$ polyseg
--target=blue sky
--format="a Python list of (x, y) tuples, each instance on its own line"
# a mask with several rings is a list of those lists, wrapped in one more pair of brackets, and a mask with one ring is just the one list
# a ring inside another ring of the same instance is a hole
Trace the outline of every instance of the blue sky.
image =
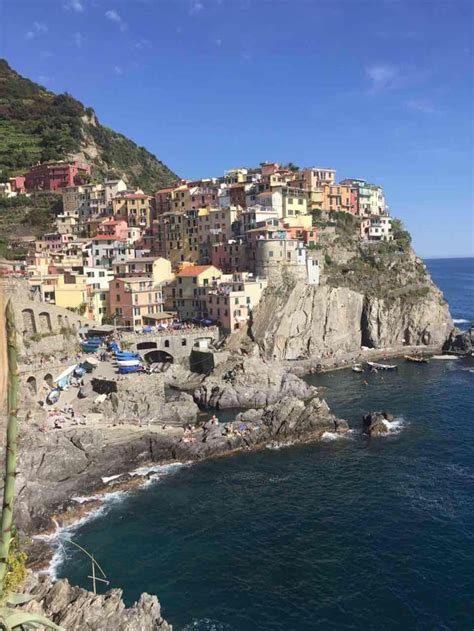
[(472, 26), (474, 2), (467, 0), (0, 0), (0, 54), (19, 72), (57, 92), (67, 91), (95, 109), (102, 123), (124, 133), (153, 152), (182, 177), (218, 176), (227, 167), (256, 164), (263, 160), (292, 161), (301, 166), (327, 166), (337, 168), (339, 178), (361, 177), (383, 186), (392, 213), (402, 218), (414, 237), (415, 246), (421, 255), (473, 255), (473, 73)]

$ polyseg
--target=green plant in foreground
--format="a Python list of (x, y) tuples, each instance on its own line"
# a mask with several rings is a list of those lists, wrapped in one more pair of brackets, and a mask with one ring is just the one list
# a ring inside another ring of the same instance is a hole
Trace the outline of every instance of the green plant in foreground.
[(59, 631), (63, 631), (60, 627), (40, 614), (32, 613), (11, 607), (26, 603), (33, 599), (31, 595), (15, 593), (8, 590), (9, 585), (8, 576), (12, 540), (17, 452), (18, 421), (17, 416), (19, 378), (17, 362), (17, 354), (16, 333), (13, 308), (9, 299), (6, 309), (7, 358), (8, 374), (8, 392), (7, 396), (8, 412), (5, 465), (3, 508), (1, 517), (0, 536), (0, 628), (9, 631), (36, 628), (40, 625)]

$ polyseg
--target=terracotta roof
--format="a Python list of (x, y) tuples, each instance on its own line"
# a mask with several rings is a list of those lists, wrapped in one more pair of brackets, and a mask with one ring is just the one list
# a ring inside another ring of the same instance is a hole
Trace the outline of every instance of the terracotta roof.
[(176, 275), (179, 277), (192, 277), (197, 276), (206, 271), (212, 267), (212, 265), (202, 265), (198, 266), (190, 266), (185, 268)]
[(126, 239), (124, 238), (120, 238), (114, 235), (97, 235), (92, 238), (93, 241), (98, 240), (102, 240), (121, 241), (126, 241)]

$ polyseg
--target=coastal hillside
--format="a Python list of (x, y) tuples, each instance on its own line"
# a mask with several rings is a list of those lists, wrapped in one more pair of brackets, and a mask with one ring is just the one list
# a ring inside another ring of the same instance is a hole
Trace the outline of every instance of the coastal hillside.
[(144, 148), (138, 146), (130, 139), (100, 124), (93, 109), (85, 106), (69, 94), (55, 94), (38, 84), (20, 75), (10, 67), (6, 60), (0, 58), (0, 175), (4, 177), (23, 173), (33, 164), (50, 160), (77, 159), (91, 163), (93, 178), (122, 176), (130, 186), (142, 188), (146, 193), (152, 193), (157, 189), (172, 183), (178, 177), (167, 166)]
[(287, 274), (283, 274), (269, 286), (255, 311), (248, 333), (265, 356), (276, 359), (300, 359), (335, 356), (356, 352), (363, 346), (370, 348), (386, 348), (409, 345), (443, 346), (453, 326), (448, 306), (441, 292), (432, 281), (425, 265), (412, 249), (410, 236), (402, 227), (399, 221), (394, 220), (394, 242), (363, 243), (357, 237), (357, 220), (346, 214), (330, 222), (318, 221), (321, 234), (320, 246), (311, 254), (318, 259), (322, 271), (320, 284), (312, 286)]

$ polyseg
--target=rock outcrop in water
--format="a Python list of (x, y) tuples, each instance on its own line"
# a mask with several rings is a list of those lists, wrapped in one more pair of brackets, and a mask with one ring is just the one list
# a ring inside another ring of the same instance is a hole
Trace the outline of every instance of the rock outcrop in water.
[(48, 618), (68, 631), (172, 631), (172, 627), (162, 618), (160, 604), (157, 597), (144, 593), (132, 607), (126, 608), (122, 598), (122, 589), (113, 589), (102, 595), (96, 595), (84, 589), (70, 585), (68, 581), (63, 579), (53, 583), (49, 576), (31, 575), (28, 580), (27, 591), (35, 596), (35, 600), (30, 602), (24, 609), (45, 614)]
[(394, 420), (393, 415), (385, 411), (383, 412), (372, 412), (363, 416), (363, 428), (364, 432), (371, 437), (377, 437), (383, 435), (388, 434), (390, 430), (388, 423)]
[(462, 332), (458, 329), (454, 330), (447, 341), (445, 347), (446, 350), (468, 355), (474, 352), (474, 326), (471, 325), (468, 331)]

